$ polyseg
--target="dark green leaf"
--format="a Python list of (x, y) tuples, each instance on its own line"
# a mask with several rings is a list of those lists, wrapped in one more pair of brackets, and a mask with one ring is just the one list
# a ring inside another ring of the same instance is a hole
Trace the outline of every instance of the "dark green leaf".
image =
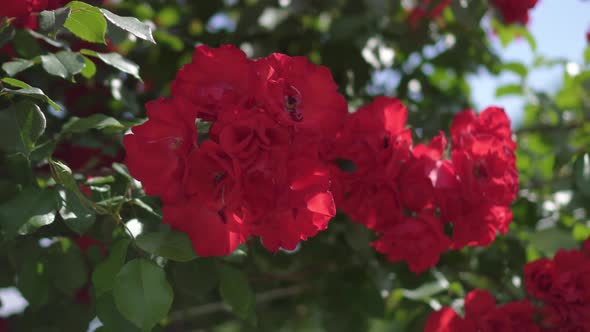
[(38, 257), (27, 257), (25, 261), (22, 264), (17, 274), (18, 278), (17, 287), (22, 294), (33, 307), (37, 308), (47, 303), (49, 296), (49, 289), (50, 283), (47, 268), (47, 264), (44, 262)]
[(71, 13), (63, 25), (74, 34), (82, 39), (90, 42), (101, 43), (105, 44), (105, 38), (107, 23), (103, 15), (98, 8), (79, 1), (72, 1), (66, 5), (67, 8), (71, 8)]
[(53, 32), (62, 27), (68, 18), (71, 12), (71, 8), (65, 7), (50, 11), (43, 11), (39, 13), (38, 20), (39, 27), (41, 31), (46, 32)]
[(231, 307), (233, 312), (239, 317), (253, 324), (256, 324), (256, 302), (254, 293), (250, 287), (246, 275), (241, 271), (228, 265), (219, 263), (217, 266), (217, 270), (220, 280), (220, 286), (219, 288), (220, 294), (224, 301), (226, 303)]
[(13, 76), (20, 72), (21, 72), (33, 66), (35, 63), (32, 61), (24, 59), (15, 59), (12, 61), (6, 62), (2, 64), (2, 68), (9, 76)]
[(52, 245), (49, 251), (48, 265), (49, 275), (53, 284), (61, 291), (70, 296), (80, 288), (86, 284), (88, 274), (88, 270), (81, 251), (70, 239), (64, 239)]
[(136, 240), (137, 245), (142, 249), (149, 253), (170, 259), (175, 261), (184, 262), (192, 260), (197, 257), (194, 251), (189, 238), (185, 233), (174, 231), (170, 231), (168, 232), (163, 232), (145, 233), (139, 236)]
[(31, 97), (40, 100), (49, 104), (58, 111), (62, 108), (48, 97), (41, 89), (33, 87), (22, 81), (12, 78), (3, 78), (2, 80), (3, 82), (13, 86), (22, 88), (17, 90), (9, 89), (5, 88), (1, 90), (2, 93), (6, 93), (14, 95), (21, 95)]
[(41, 56), (42, 65), (45, 70), (50, 74), (67, 79), (81, 72), (84, 68), (86, 64), (82, 55), (68, 51), (63, 51), (53, 54), (49, 54)]
[(100, 9), (103, 14), (104, 14), (105, 18), (118, 27), (131, 33), (137, 37), (146, 40), (155, 44), (155, 40), (153, 38), (151, 28), (150, 26), (140, 21), (134, 17), (125, 17), (119, 16), (105, 9)]
[(15, 236), (25, 225), (30, 224), (32, 228), (49, 224), (53, 222), (55, 218), (57, 205), (56, 193), (50, 190), (32, 187), (25, 189), (16, 195), (10, 200), (0, 205), (0, 226), (9, 237)]
[(130, 241), (125, 239), (126, 240), (120, 240), (113, 245), (110, 251), (109, 257), (104, 261), (98, 264), (92, 276), (92, 280), (97, 296), (109, 291), (113, 288), (115, 277), (125, 262), (127, 254), (127, 249)]
[(75, 232), (79, 234), (83, 234), (87, 232), (90, 227), (94, 224), (96, 217), (94, 210), (81, 200), (78, 195), (83, 195), (78, 192), (74, 192), (70, 190), (66, 190), (60, 194), (62, 202), (59, 212), (66, 225)]
[(96, 305), (96, 312), (98, 317), (105, 327), (107, 332), (123, 331), (128, 332), (141, 331), (129, 321), (125, 319), (122, 315), (117, 309), (115, 305), (113, 296), (112, 292), (108, 292), (98, 297)]
[(22, 153), (28, 156), (33, 149), (36, 141), (45, 131), (46, 123), (45, 117), (37, 105), (27, 100), (24, 100), (4, 110), (0, 110), (0, 149), (10, 153)]
[(164, 270), (154, 263), (148, 260), (142, 259), (136, 259), (127, 263), (117, 275), (113, 291), (114, 301), (117, 307), (124, 317), (145, 331), (149, 331), (153, 327), (166, 316), (172, 304), (173, 298), (173, 292), (172, 288), (168, 282)]

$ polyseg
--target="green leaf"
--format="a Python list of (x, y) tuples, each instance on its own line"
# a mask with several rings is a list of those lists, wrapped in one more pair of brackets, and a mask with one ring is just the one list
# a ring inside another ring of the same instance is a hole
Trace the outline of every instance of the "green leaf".
[(83, 56), (79, 54), (68, 51), (61, 51), (54, 54), (49, 54), (41, 56), (42, 65), (46, 72), (53, 75), (67, 79), (81, 72), (84, 68), (86, 64)]
[(202, 258), (186, 263), (178, 264), (174, 264), (172, 269), (173, 281), (174, 286), (188, 295), (199, 297), (206, 294), (214, 289), (218, 285), (219, 279), (217, 275), (215, 263), (212, 258)]
[(13, 39), (15, 35), (15, 28), (11, 25), (0, 30), (0, 47), (4, 46), (5, 44)]
[(255, 314), (256, 304), (255, 295), (248, 282), (246, 275), (241, 271), (228, 265), (219, 263), (217, 266), (217, 270), (220, 280), (220, 286), (219, 288), (220, 294), (224, 301), (226, 303), (231, 307), (233, 312), (239, 317), (253, 324), (256, 324), (256, 312)]
[(39, 13), (38, 20), (39, 27), (41, 31), (46, 32), (53, 32), (57, 30), (63, 26), (70, 15), (71, 11), (71, 8), (65, 7), (50, 11), (45, 10)]
[(59, 212), (66, 225), (75, 232), (81, 235), (87, 232), (89, 228), (93, 225), (96, 219), (96, 215), (93, 209), (80, 199), (79, 194), (70, 190), (59, 192), (62, 200)]
[(166, 316), (171, 307), (173, 299), (173, 290), (166, 278), (166, 274), (163, 269), (151, 261), (144, 259), (136, 259), (127, 263), (121, 270), (116, 277), (113, 293), (115, 305), (123, 315), (126, 318), (144, 331), (148, 331)]
[(100, 53), (90, 50), (86, 49), (82, 49), (81, 52), (83, 54), (96, 57), (105, 63), (121, 71), (129, 74), (135, 77), (140, 80), (139, 71), (139, 66), (131, 61), (123, 57), (117, 53)]
[(21, 72), (33, 66), (35, 63), (32, 61), (24, 59), (15, 59), (15, 60), (3, 63), (2, 68), (9, 76), (13, 76), (20, 72)]
[(105, 18), (118, 27), (133, 34), (134, 35), (139, 38), (146, 40), (155, 44), (156, 43), (152, 35), (151, 27), (147, 24), (143, 23), (134, 17), (125, 17), (119, 16), (105, 9), (99, 9), (104, 14)]
[(579, 156), (574, 163), (575, 185), (586, 197), (590, 198), (590, 153), (584, 153)]
[(22, 88), (17, 90), (5, 88), (1, 90), (2, 93), (6, 93), (14, 95), (21, 95), (30, 97), (38, 99), (51, 105), (55, 110), (61, 110), (61, 107), (48, 97), (41, 89), (33, 87), (19, 80), (12, 78), (3, 78), (2, 81), (10, 85), (21, 87)]
[(22, 153), (26, 156), (29, 156), (30, 152), (34, 149), (35, 143), (45, 130), (46, 124), (46, 118), (37, 105), (27, 100), (24, 100), (6, 109), (0, 111), (0, 149), (10, 153)]
[(50, 162), (55, 174), (54, 175), (55, 180), (69, 190), (76, 191), (78, 187), (76, 182), (73, 176), (72, 171), (68, 166), (61, 162), (55, 160), (51, 160)]
[(495, 97), (499, 97), (509, 95), (522, 95), (523, 93), (523, 89), (521, 85), (517, 84), (510, 84), (502, 86), (501, 86), (496, 89)]
[(527, 76), (528, 72), (526, 66), (521, 63), (515, 62), (509, 62), (502, 65), (502, 70), (509, 71), (510, 71), (518, 75), (523, 78)]
[(126, 239), (120, 240), (113, 245), (110, 251), (109, 257), (104, 261), (98, 264), (92, 276), (92, 282), (97, 296), (109, 291), (113, 288), (115, 277), (125, 262), (128, 246), (130, 241)]
[(92, 60), (85, 56), (83, 56), (85, 63), (84, 69), (82, 70), (81, 75), (86, 78), (89, 79), (93, 77), (95, 75), (96, 71), (96, 66)]
[(166, 232), (142, 233), (136, 240), (136, 244), (142, 249), (152, 254), (170, 259), (175, 261), (184, 262), (192, 260), (197, 257), (194, 251), (190, 240), (186, 234), (182, 232), (172, 231)]
[(117, 119), (107, 116), (103, 114), (94, 114), (90, 116), (85, 118), (72, 117), (62, 128), (62, 133), (83, 133), (93, 129), (103, 130), (122, 131), (127, 129), (127, 127), (120, 123)]
[(42, 189), (35, 187), (24, 188), (20, 193), (13, 196), (12, 199), (0, 205), (0, 228), (2, 228), (9, 238), (18, 234), (22, 230), (24, 225), (30, 224), (29, 229), (25, 230), (33, 230), (34, 228), (49, 224), (53, 222), (55, 218), (57, 206), (57, 201), (55, 192), (46, 189)]
[(88, 270), (83, 255), (78, 246), (68, 239), (64, 239), (56, 243), (49, 248), (48, 267), (50, 279), (57, 289), (70, 296), (86, 284), (88, 274)]
[(38, 257), (27, 257), (18, 272), (17, 285), (18, 289), (33, 308), (37, 308), (46, 304), (49, 298), (49, 290), (50, 282), (47, 269), (47, 264), (44, 262)]
[(115, 305), (113, 296), (111, 291), (99, 296), (96, 302), (96, 312), (98, 317), (103, 324), (107, 331), (123, 331), (128, 332), (141, 331), (129, 321), (125, 319), (122, 315), (117, 309)]
[(572, 237), (571, 233), (556, 227), (551, 227), (553, 228), (543, 229), (531, 234), (529, 239), (532, 246), (550, 256), (556, 253), (560, 249), (570, 249), (577, 248), (578, 244)]
[(66, 5), (67, 8), (71, 8), (71, 12), (64, 24), (65, 27), (78, 37), (89, 42), (100, 43), (106, 44), (105, 38), (107, 23), (103, 15), (98, 8), (79, 1), (72, 1)]

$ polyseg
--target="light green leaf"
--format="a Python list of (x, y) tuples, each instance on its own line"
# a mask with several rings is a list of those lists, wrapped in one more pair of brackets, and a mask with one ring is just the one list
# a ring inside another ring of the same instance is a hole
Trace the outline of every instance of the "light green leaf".
[(144, 331), (149, 331), (161, 320), (166, 317), (171, 307), (173, 299), (173, 290), (166, 278), (166, 274), (163, 269), (151, 261), (144, 259), (136, 259), (127, 263), (116, 276), (115, 284), (113, 290), (114, 301), (116, 306), (124, 317), (139, 327)]
[(55, 54), (49, 54), (41, 56), (42, 65), (45, 70), (50, 74), (67, 79), (81, 72), (84, 68), (86, 64), (83, 56), (79, 54), (68, 51), (61, 51)]
[(32, 61), (24, 59), (15, 59), (12, 61), (6, 62), (2, 64), (2, 68), (9, 76), (13, 76), (20, 72), (21, 72), (33, 66), (35, 63)]
[(96, 57), (105, 63), (121, 71), (129, 74), (135, 77), (140, 80), (139, 71), (139, 66), (131, 61), (123, 57), (117, 53), (98, 53), (92, 50), (82, 49), (81, 52), (83, 54)]
[(166, 232), (142, 233), (136, 240), (137, 245), (142, 249), (149, 253), (170, 259), (175, 261), (184, 262), (192, 260), (197, 257), (191, 244), (191, 241), (185, 233), (174, 231), (170, 231)]
[(147, 24), (143, 23), (134, 17), (125, 17), (119, 16), (105, 9), (99, 9), (104, 14), (105, 18), (118, 27), (131, 33), (137, 37), (146, 40), (155, 44), (155, 41), (152, 35), (151, 27)]
[(233, 312), (239, 317), (253, 324), (256, 324), (256, 314), (255, 310), (256, 306), (256, 302), (254, 293), (250, 287), (246, 275), (241, 271), (228, 265), (219, 263), (217, 266), (217, 270), (220, 280), (220, 286), (219, 288), (220, 294), (224, 301), (226, 303), (231, 307)]
[(74, 34), (82, 39), (90, 42), (101, 43), (105, 44), (105, 37), (107, 25), (106, 19), (104, 17), (99, 8), (95, 7), (80, 1), (72, 1), (66, 5), (67, 8), (71, 8), (71, 13), (63, 25)]
[(85, 56), (83, 56), (83, 57), (85, 64), (84, 68), (81, 73), (82, 75), (83, 76), (88, 79), (92, 78), (95, 75), (96, 71), (96, 66), (92, 60)]
[(574, 164), (575, 184), (578, 189), (586, 196), (590, 199), (590, 153), (583, 153), (577, 158)]
[(509, 95), (522, 95), (523, 93), (523, 89), (521, 85), (517, 84), (509, 84), (498, 87), (496, 90), (495, 95), (497, 97), (499, 97)]
[(50, 105), (57, 110), (61, 110), (61, 107), (48, 97), (41, 89), (33, 87), (24, 82), (17, 79), (11, 78), (2, 78), (3, 82), (13, 86), (21, 88), (21, 89), (16, 90), (4, 88), (1, 92), (16, 95), (22, 95), (31, 97), (42, 100)]
[(509, 62), (502, 65), (502, 70), (509, 71), (510, 71), (518, 75), (523, 78), (527, 76), (528, 72), (526, 66), (521, 63), (515, 62)]
[(573, 238), (570, 232), (561, 229), (556, 227), (552, 227), (554, 228), (550, 228), (537, 231), (535, 233), (531, 234), (529, 239), (532, 246), (550, 256), (556, 253), (560, 249), (570, 249), (577, 248), (578, 244)]
[(62, 133), (83, 133), (93, 129), (103, 130), (122, 131), (128, 128), (127, 127), (114, 118), (107, 116), (103, 114), (94, 114), (90, 116), (85, 118), (72, 117), (62, 128)]
[(18, 234), (27, 224), (31, 225), (24, 231), (31, 231), (39, 227), (52, 223), (55, 218), (57, 206), (57, 200), (54, 192), (50, 190), (33, 187), (25, 189), (16, 195), (10, 200), (0, 205), (0, 228), (2, 228), (9, 238)]
[(127, 249), (130, 241), (126, 239), (120, 240), (113, 245), (110, 251), (109, 257), (104, 261), (98, 264), (92, 276), (92, 282), (98, 298), (102, 294), (111, 290), (115, 281), (115, 277), (125, 262), (127, 254)]

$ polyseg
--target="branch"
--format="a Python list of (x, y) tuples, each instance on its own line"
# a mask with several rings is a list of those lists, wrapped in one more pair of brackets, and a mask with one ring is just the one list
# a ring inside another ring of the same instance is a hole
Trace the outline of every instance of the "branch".
[[(229, 312), (230, 310), (228, 306), (223, 301), (219, 301), (185, 309), (173, 312), (168, 316), (169, 322), (176, 322), (194, 318), (218, 312)], [(302, 285), (295, 285), (289, 287), (271, 290), (269, 291), (256, 294), (256, 304), (271, 302), (278, 299), (292, 297), (300, 294), (311, 287), (310, 286)]]

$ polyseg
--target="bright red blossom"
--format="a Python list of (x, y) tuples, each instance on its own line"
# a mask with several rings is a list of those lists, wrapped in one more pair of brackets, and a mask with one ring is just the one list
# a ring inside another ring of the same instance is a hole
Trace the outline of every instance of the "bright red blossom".
[(534, 323), (533, 316), (535, 311), (531, 303), (526, 300), (513, 302), (500, 306), (496, 306), (495, 300), (489, 292), (481, 290), (474, 290), (466, 295), (464, 308), (465, 310), (465, 316), (461, 317), (449, 307), (445, 307), (438, 311), (431, 314), (426, 323), (424, 331), (427, 332), (511, 332), (530, 331), (532, 332), (541, 331), (540, 327)]
[[(311, 63), (305, 58), (274, 54), (258, 60), (249, 60), (242, 51), (232, 46), (223, 46), (216, 49), (200, 45), (195, 50), (192, 62), (181, 69), (172, 85), (172, 98), (153, 101), (146, 105), (148, 121), (132, 129), (132, 134), (125, 136), (126, 163), (132, 175), (142, 182), (146, 194), (160, 196), (164, 204), (164, 222), (188, 234), (200, 256), (226, 255), (250, 237), (258, 237), (268, 250), (295, 249), (300, 242), (326, 229), (338, 206), (355, 221), (375, 231), (379, 237), (372, 245), (392, 261), (405, 260), (414, 272), (419, 273), (436, 264), (441, 253), (454, 246), (490, 244), (497, 232), (505, 232), (512, 218), (507, 207), (515, 197), (514, 145), (508, 120), (502, 109), (490, 108), (478, 116), (469, 111), (458, 115), (452, 129), (452, 159), (444, 159), (448, 152), (447, 139), (442, 133), (427, 144), (412, 145), (411, 131), (406, 127), (407, 113), (405, 106), (396, 98), (380, 97), (351, 114), (328, 69)], [(444, 222), (454, 224), (453, 243), (445, 234)], [(210, 128), (197, 134), (196, 128), (206, 128), (207, 121)]]
[(494, 5), (500, 12), (504, 20), (507, 24), (518, 23), (524, 24), (528, 23), (529, 17), (528, 11), (535, 7), (538, 1), (539, 0), (491, 0), (492, 5)]

